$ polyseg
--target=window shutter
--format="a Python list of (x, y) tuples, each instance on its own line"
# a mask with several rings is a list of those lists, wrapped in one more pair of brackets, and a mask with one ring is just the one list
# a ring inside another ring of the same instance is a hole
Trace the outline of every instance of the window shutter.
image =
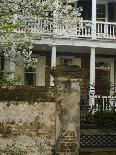
[(81, 14), (84, 20), (91, 20), (92, 12), (92, 1), (78, 1), (77, 3), (77, 7), (82, 7), (83, 11), (82, 10)]
[(115, 22), (116, 20), (116, 3), (108, 3), (108, 21), (111, 22)]

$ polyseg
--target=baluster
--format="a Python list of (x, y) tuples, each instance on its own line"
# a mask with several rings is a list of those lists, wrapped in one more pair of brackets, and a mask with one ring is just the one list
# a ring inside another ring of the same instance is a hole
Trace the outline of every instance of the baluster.
[(97, 99), (98, 98), (94, 98), (95, 102), (94, 103), (94, 109), (96, 112), (97, 106), (96, 105)]
[(87, 29), (86, 22), (84, 28), (85, 26), (85, 36), (87, 36)]
[(100, 34), (102, 34), (102, 24), (100, 24)]
[(97, 34), (99, 38), (99, 33), (100, 27), (98, 23), (97, 30)]
[(109, 36), (108, 31), (108, 23), (106, 26), (106, 37), (108, 37)]
[(106, 110), (109, 110), (110, 101), (109, 96), (107, 97)]
[(110, 27), (110, 38), (112, 36), (111, 33), (111, 25), (109, 25)]
[(84, 27), (85, 23), (82, 23), (82, 37), (84, 34)]
[(113, 26), (112, 36), (114, 39), (115, 35), (114, 36), (115, 29), (113, 24), (112, 28)]
[(101, 108), (102, 100), (101, 95), (98, 101), (98, 110), (102, 109)]
[(91, 29), (89, 25), (88, 30), (88, 36), (91, 36)]
[(107, 110), (109, 110), (110, 106), (109, 98), (107, 98)]
[(106, 24), (103, 24), (103, 36), (106, 37)]
[(105, 104), (105, 99), (106, 98), (102, 97), (102, 110), (104, 110)]
[(104, 98), (104, 101), (103, 110), (106, 110), (107, 102), (107, 98)]
[(114, 109), (116, 112), (116, 98), (115, 96), (113, 102), (114, 100)]
[(78, 24), (78, 28), (79, 32), (78, 34), (80, 37), (82, 29), (81, 27), (82, 23), (80, 26)]

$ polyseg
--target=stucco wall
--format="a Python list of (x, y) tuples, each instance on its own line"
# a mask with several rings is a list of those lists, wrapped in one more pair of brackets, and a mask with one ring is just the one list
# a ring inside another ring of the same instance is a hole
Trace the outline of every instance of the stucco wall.
[(5, 154), (12, 155), (27, 155), (52, 155), (53, 148), (55, 143), (55, 126), (56, 108), (56, 104), (53, 102), (36, 102), (30, 103), (22, 101), (21, 102), (17, 101), (13, 101), (5, 102), (1, 101), (3, 102), (0, 102), (0, 155), (7, 155)]

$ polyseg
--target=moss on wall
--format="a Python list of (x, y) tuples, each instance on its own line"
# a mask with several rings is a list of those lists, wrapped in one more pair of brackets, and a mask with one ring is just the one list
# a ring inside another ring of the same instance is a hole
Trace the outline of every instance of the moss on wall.
[(47, 87), (39, 87), (23, 86), (15, 86), (13, 87), (5, 88), (1, 87), (0, 90), (0, 101), (27, 101), (31, 103), (35, 102), (36, 101), (41, 101), (45, 102), (48, 101), (46, 102), (52, 101), (50, 102), (54, 101), (54, 93), (53, 88)]

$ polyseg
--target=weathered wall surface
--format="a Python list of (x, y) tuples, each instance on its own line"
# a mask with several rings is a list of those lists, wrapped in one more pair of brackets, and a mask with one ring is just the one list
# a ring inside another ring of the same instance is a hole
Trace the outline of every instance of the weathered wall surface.
[(54, 148), (52, 148), (55, 144), (55, 127), (56, 107), (55, 102), (35, 102), (31, 103), (24, 101), (18, 102), (20, 101), (8, 101), (2, 102), (4, 101), (0, 102), (0, 155), (47, 155), (51, 155), (53, 154), (52, 149)]

